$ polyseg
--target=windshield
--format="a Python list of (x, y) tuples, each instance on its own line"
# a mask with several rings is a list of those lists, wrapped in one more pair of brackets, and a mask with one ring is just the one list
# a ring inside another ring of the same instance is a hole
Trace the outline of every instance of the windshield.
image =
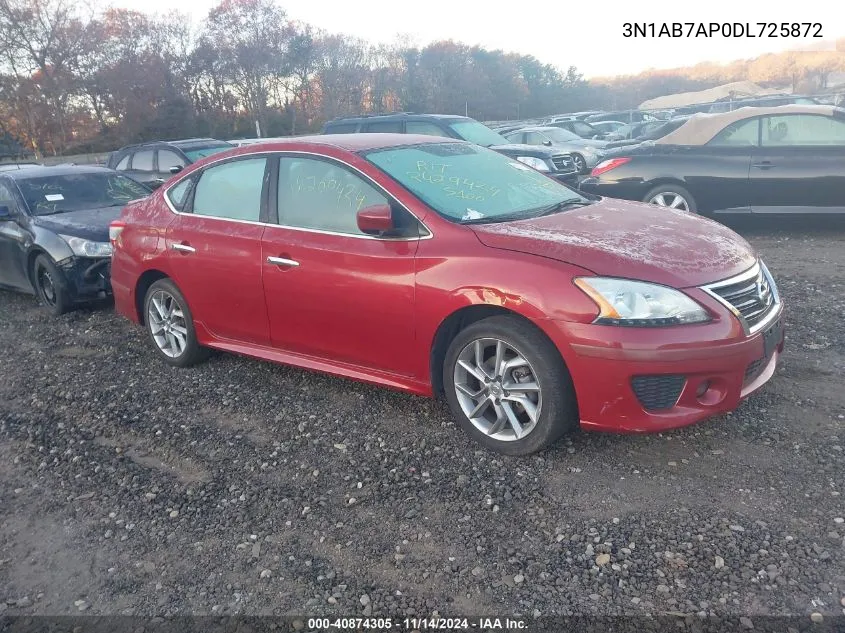
[(151, 192), (147, 187), (123, 175), (111, 173), (78, 173), (72, 174), (48, 176), (18, 180), (17, 184), (23, 196), (30, 213), (34, 215), (48, 215), (86, 209), (125, 205), (129, 201), (147, 196)]
[(224, 145), (212, 146), (190, 149), (183, 149), (183, 151), (191, 162), (195, 162), (205, 157), (236, 147), (231, 144), (226, 144)]
[(450, 220), (459, 222), (500, 221), (536, 215), (561, 203), (586, 203), (587, 200), (563, 185), (520, 162), (488, 149), (460, 143), (438, 143), (370, 151), (365, 155), (366, 159), (388, 174), (441, 215)]
[(592, 125), (582, 122), (578, 121), (573, 123), (573, 130), (576, 134), (581, 135), (585, 135), (589, 136), (597, 133), (597, 131)]
[(649, 140), (658, 140), (681, 126), (686, 120), (677, 120), (665, 123), (650, 131), (642, 135), (642, 138)]
[(461, 139), (486, 147), (507, 144), (508, 140), (503, 136), (484, 125), (473, 120), (467, 121), (457, 121), (449, 124), (449, 126)]
[(549, 128), (541, 130), (543, 134), (555, 142), (566, 143), (573, 141), (581, 141), (582, 138), (570, 131), (559, 128)]

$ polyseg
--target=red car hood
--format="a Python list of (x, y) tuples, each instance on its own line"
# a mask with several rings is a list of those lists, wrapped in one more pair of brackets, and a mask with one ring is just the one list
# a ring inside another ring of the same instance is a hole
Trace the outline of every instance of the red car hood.
[(485, 246), (549, 257), (588, 269), (599, 275), (637, 279), (680, 288), (705, 284), (738, 274), (750, 268), (756, 262), (756, 255), (751, 247), (743, 238), (723, 225), (688, 212), (641, 203), (610, 199), (604, 199), (593, 204), (539, 218), (510, 222), (471, 225), (473, 230)]

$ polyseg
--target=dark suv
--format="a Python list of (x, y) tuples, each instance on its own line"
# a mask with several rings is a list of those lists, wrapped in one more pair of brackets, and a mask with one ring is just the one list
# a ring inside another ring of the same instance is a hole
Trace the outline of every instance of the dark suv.
[(124, 147), (112, 153), (107, 162), (107, 167), (123, 172), (128, 176), (153, 188), (157, 188), (180, 169), (200, 159), (215, 153), (231, 149), (236, 146), (226, 142), (210, 138), (196, 138), (171, 141), (153, 141)]
[(578, 175), (571, 155), (552, 148), (511, 143), (497, 132), (471, 118), (452, 115), (403, 113), (368, 115), (335, 119), (325, 124), (322, 134), (360, 133), (394, 133), (419, 134), (461, 139), (486, 147), (510, 157), (566, 183), (576, 183)]

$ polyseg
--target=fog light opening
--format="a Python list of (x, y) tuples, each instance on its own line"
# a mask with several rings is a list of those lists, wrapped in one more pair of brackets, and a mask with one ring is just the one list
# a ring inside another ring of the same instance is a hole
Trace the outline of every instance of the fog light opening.
[(721, 403), (725, 398), (727, 394), (727, 386), (723, 380), (717, 377), (712, 377), (699, 382), (696, 388), (696, 398), (699, 403), (706, 406), (715, 406)]

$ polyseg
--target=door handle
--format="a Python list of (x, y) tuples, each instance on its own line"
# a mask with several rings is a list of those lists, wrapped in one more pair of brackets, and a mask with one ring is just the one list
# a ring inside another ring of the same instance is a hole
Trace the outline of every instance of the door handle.
[(267, 262), (275, 265), (282, 266), (287, 266), (296, 267), (300, 265), (297, 261), (289, 259), (279, 257), (275, 257), (269, 256), (267, 258)]
[(760, 169), (770, 169), (774, 167), (775, 165), (770, 161), (763, 161), (761, 162), (752, 164), (752, 168), (753, 167)]
[(186, 244), (179, 243), (175, 243), (170, 246), (174, 250), (186, 253), (193, 253), (197, 250), (195, 248)]

